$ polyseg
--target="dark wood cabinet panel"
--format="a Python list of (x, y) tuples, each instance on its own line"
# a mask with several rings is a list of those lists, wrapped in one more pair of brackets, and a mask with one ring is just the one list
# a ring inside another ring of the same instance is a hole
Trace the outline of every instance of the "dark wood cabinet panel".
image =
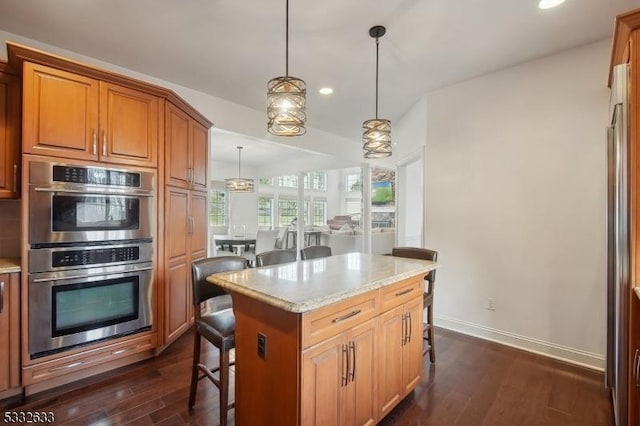
[(21, 134), (20, 130), (21, 126), (20, 119), (20, 80), (17, 76), (4, 72), (2, 64), (0, 64), (0, 198), (19, 198), (20, 194), (20, 172), (21, 168), (20, 159), (20, 138)]

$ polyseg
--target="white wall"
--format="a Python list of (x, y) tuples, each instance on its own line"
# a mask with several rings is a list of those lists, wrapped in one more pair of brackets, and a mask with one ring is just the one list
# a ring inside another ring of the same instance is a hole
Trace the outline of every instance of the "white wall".
[[(605, 235), (606, 155), (604, 127), (607, 121), (609, 91), (606, 87), (610, 41), (602, 41), (471, 80), (430, 93), (427, 102), (426, 195), (427, 245), (438, 250), (442, 268), (438, 271), (435, 300), (436, 324), (479, 335), (601, 368), (605, 351), (606, 245)], [(484, 309), (488, 297), (495, 298), (495, 312)]]
[(402, 165), (398, 168), (397, 174), (398, 178), (397, 217), (397, 246), (419, 247), (423, 247), (423, 202), (424, 198), (423, 179), (423, 165), (422, 154), (417, 159)]

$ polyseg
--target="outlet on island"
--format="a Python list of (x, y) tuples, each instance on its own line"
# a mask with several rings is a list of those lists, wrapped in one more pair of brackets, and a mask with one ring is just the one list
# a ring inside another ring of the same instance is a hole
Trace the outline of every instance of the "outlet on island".
[(259, 357), (265, 360), (266, 360), (267, 342), (267, 336), (261, 333), (257, 333), (257, 353)]

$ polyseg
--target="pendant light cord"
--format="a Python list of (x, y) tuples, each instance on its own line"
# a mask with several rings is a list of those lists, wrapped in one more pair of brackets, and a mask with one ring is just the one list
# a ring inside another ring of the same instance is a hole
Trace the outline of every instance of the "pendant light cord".
[(376, 79), (375, 110), (375, 117), (377, 120), (378, 116), (378, 90), (379, 60), (379, 39), (380, 38), (376, 37)]
[(238, 178), (241, 178), (241, 153), (242, 147), (238, 147), (238, 154), (239, 158), (238, 165)]
[(289, 48), (288, 44), (289, 28), (289, 2), (290, 1), (286, 0), (286, 50), (286, 62), (285, 60), (286, 65), (285, 76), (288, 77), (288, 71), (289, 67), (288, 58)]

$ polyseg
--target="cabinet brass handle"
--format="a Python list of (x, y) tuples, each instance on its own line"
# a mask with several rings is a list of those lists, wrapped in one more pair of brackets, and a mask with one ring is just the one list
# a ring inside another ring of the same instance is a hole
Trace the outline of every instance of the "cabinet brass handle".
[(107, 155), (107, 134), (106, 130), (104, 131), (103, 132), (103, 139), (102, 152), (102, 156), (106, 157)]
[(636, 387), (640, 387), (640, 350), (636, 349), (634, 359), (633, 372), (635, 384)]
[(18, 182), (17, 184), (18, 178), (17, 174), (18, 170), (18, 165), (16, 164), (14, 164), (13, 169), (13, 192), (16, 193), (18, 192), (17, 187), (18, 189)]
[(355, 342), (351, 341), (349, 344), (349, 349), (352, 356), (351, 368), (350, 379), (353, 382), (355, 380), (356, 362), (356, 346)]
[(93, 129), (92, 134), (93, 145), (92, 146), (92, 153), (93, 155), (97, 155), (97, 133), (95, 129)]
[(83, 363), (82, 361), (79, 361), (58, 367), (52, 368), (47, 371), (52, 372), (54, 372), (62, 370), (64, 370), (76, 367), (82, 365)]
[(348, 354), (348, 350), (347, 345), (342, 344), (342, 348), (343, 368), (343, 374), (341, 380), (341, 384), (342, 386), (346, 386), (348, 382), (349, 359)]
[(0, 313), (2, 313), (4, 309), (4, 297), (5, 287), (5, 283), (6, 282), (2, 281), (0, 283)]
[(334, 323), (340, 322), (347, 319), (357, 315), (360, 313), (361, 313), (361, 309), (359, 309), (351, 312), (342, 316), (334, 318), (332, 321)]
[(398, 296), (399, 296), (410, 293), (412, 290), (413, 292), (413, 288), (409, 288), (409, 289), (404, 290), (400, 292), (395, 293), (396, 298)]

